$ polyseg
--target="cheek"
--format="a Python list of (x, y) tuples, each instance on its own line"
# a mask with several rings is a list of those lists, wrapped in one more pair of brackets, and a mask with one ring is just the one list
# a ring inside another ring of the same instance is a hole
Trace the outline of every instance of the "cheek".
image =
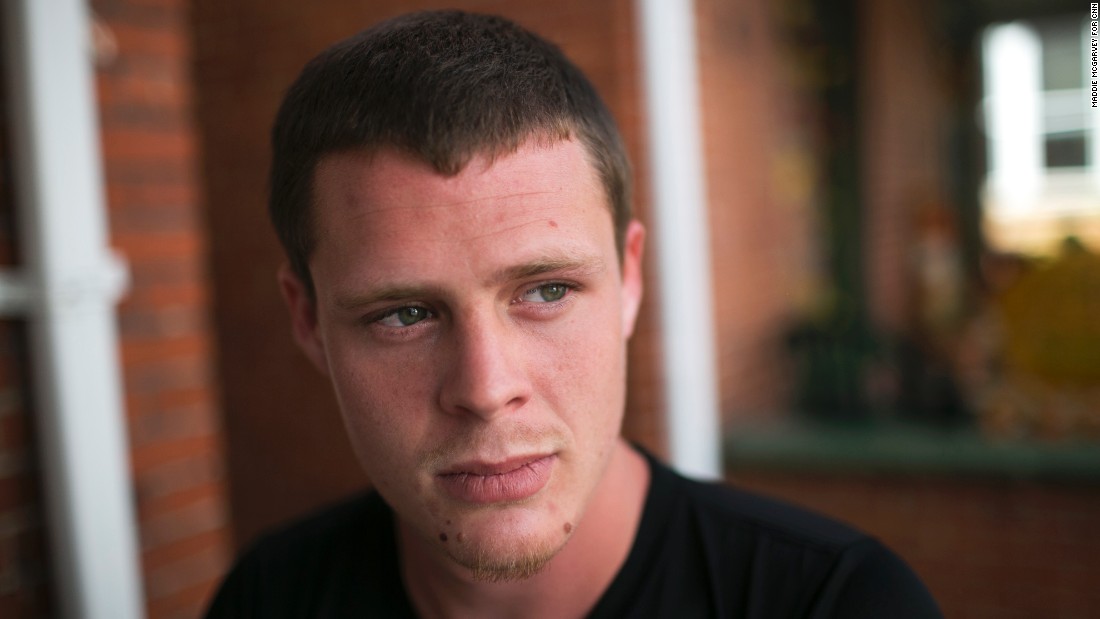
[(545, 371), (540, 377), (542, 391), (550, 397), (559, 411), (571, 411), (572, 419), (567, 420), (571, 426), (583, 426), (591, 431), (602, 425), (617, 433), (624, 402), (625, 350), (623, 341), (618, 332), (607, 323), (588, 322), (582, 320), (571, 325), (567, 335), (551, 344), (555, 351), (549, 363), (541, 364)]
[(330, 373), (340, 409), (351, 441), (368, 474), (381, 467), (393, 468), (404, 459), (417, 452), (412, 447), (420, 442), (427, 428), (431, 398), (429, 389), (430, 379), (408, 362), (367, 359), (344, 351), (330, 359)]

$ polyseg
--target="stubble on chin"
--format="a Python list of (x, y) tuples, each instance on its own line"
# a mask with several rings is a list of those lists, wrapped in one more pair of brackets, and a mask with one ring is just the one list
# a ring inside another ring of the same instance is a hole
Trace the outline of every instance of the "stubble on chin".
[(460, 564), (469, 569), (473, 579), (478, 582), (495, 583), (521, 581), (531, 578), (545, 569), (564, 544), (554, 545), (543, 542), (533, 542), (522, 548), (503, 550), (484, 546), (474, 549), (471, 557), (454, 557)]

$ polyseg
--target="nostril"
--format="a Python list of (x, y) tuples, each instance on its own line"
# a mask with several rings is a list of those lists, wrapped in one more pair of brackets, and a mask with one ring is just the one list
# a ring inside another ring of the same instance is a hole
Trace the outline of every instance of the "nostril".
[(444, 410), (483, 417), (490, 417), (523, 407), (529, 397), (529, 391), (526, 379), (516, 364), (506, 363), (474, 363), (457, 366), (444, 382), (441, 391), (441, 403)]

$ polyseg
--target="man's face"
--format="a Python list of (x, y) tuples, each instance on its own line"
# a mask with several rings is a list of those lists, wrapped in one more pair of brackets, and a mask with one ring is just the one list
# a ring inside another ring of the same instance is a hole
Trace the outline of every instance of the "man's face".
[(396, 512), (401, 528), (439, 557), (448, 557), (489, 577), (509, 577), (508, 566), (543, 563), (561, 548), (580, 521), (617, 443), (625, 397), (625, 342), (631, 334), (641, 294), (640, 262), (644, 233), (639, 223), (630, 225), (621, 272), (605, 192), (578, 142), (566, 140), (548, 146), (531, 143), (493, 162), (477, 157), (457, 176), (441, 176), (426, 164), (392, 151), (333, 155), (322, 161), (315, 174), (315, 250), (310, 262), (317, 300), (312, 304), (296, 279), (285, 271), (280, 278), (294, 318), (296, 336), (306, 353), (332, 379), (352, 445), (377, 489)]

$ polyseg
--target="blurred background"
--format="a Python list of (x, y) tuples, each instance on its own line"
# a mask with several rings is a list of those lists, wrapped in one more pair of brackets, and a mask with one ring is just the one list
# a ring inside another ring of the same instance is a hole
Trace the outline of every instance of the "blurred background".
[[(949, 617), (1100, 617), (1100, 173), (1100, 113), (1094, 106), (1090, 4), (1076, 0), (878, 0), (695, 0), (694, 10), (713, 308), (682, 307), (681, 321), (713, 319), (716, 387), (726, 476), (735, 483), (813, 507), (863, 528), (895, 548), (925, 580)], [(282, 93), (308, 59), (334, 41), (399, 12), (445, 5), (509, 16), (561, 45), (594, 82), (618, 119), (636, 168), (638, 211), (647, 220), (652, 209), (638, 8), (631, 0), (496, 1), (94, 0), (85, 7), (94, 65), (96, 120), (109, 241), (128, 267), (129, 286), (116, 309), (125, 465), (136, 541), (139, 604), (150, 618), (197, 617), (237, 551), (267, 528), (360, 488), (366, 481), (350, 452), (328, 385), (294, 348), (273, 276), (282, 256), (265, 214), (268, 130)], [(0, 325), (0, 617), (57, 617), (67, 595), (63, 565), (72, 558), (57, 536), (47, 453), (55, 430), (35, 385), (35, 312), (6, 310)], [(631, 350), (626, 435), (660, 454), (669, 454), (655, 245), (650, 247), (648, 297)], [(0, 265), (11, 274), (31, 260), (21, 221), (18, 131), (10, 105), (22, 60), (7, 58), (0, 96)]]

